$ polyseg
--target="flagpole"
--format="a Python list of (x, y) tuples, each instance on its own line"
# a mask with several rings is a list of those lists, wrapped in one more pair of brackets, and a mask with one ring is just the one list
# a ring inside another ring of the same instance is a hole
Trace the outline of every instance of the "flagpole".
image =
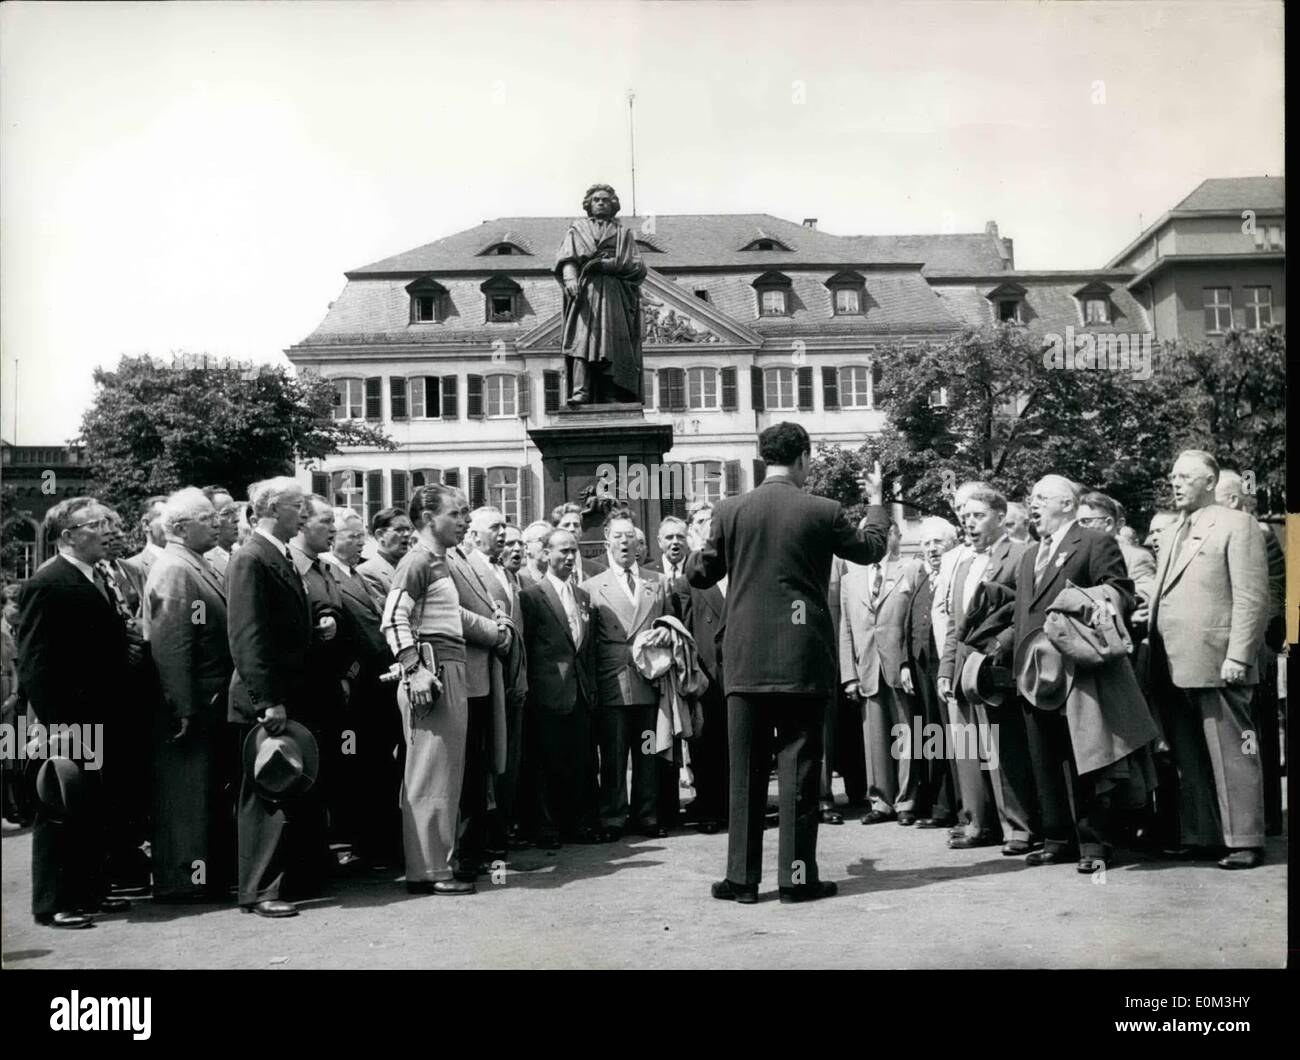
[(635, 161), (634, 130), (634, 93), (630, 88), (627, 94), (629, 110), (629, 135), (631, 170), (632, 192), (632, 215), (637, 217), (636, 198)]

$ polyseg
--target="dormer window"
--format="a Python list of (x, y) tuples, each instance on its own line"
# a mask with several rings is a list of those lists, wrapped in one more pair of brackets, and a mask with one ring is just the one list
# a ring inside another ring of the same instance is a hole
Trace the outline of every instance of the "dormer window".
[(826, 286), (831, 290), (833, 311), (834, 316), (860, 316), (863, 311), (865, 280), (861, 274), (851, 271), (845, 271), (835, 274), (826, 281)]
[(792, 284), (788, 277), (778, 272), (767, 272), (755, 279), (752, 285), (757, 292), (759, 316), (763, 317), (786, 316), (790, 315), (790, 296)]
[(778, 240), (768, 237), (762, 237), (752, 241), (741, 249), (745, 251), (791, 251), (788, 246)]
[(1003, 283), (986, 294), (986, 298), (993, 303), (996, 320), (1001, 323), (1024, 323), (1023, 304), (1027, 290), (1017, 283)]
[(522, 290), (516, 282), (502, 274), (497, 274), (480, 285), (485, 297), (485, 318), (487, 322), (517, 322), (522, 314)]
[(479, 252), (479, 256), (532, 256), (532, 252), (517, 242), (509, 239), (503, 239), (489, 245)]
[(1110, 297), (1113, 288), (1108, 284), (1098, 281), (1080, 288), (1074, 293), (1079, 302), (1085, 325), (1105, 325), (1111, 322), (1112, 315)]
[(406, 287), (410, 300), (410, 323), (435, 323), (444, 320), (445, 313), (447, 289), (428, 276), (415, 281)]

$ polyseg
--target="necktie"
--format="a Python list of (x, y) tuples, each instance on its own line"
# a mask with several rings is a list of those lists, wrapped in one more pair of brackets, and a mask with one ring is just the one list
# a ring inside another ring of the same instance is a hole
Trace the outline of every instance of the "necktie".
[(883, 584), (884, 579), (882, 566), (877, 563), (872, 585), (872, 597), (874, 601), (880, 594)]
[(635, 596), (635, 579), (633, 574), (629, 568), (625, 573), (628, 586), (630, 592)]
[(1052, 550), (1051, 537), (1042, 539), (1040, 544), (1038, 553), (1035, 562), (1035, 587), (1039, 584), (1046, 569), (1051, 555)]
[(1174, 565), (1178, 560), (1181, 552), (1185, 544), (1192, 520), (1190, 515), (1183, 519), (1176, 532), (1170, 547), (1168, 559), (1164, 566), (1164, 570), (1159, 588), (1156, 595), (1159, 597)]
[(112, 589), (112, 583), (103, 566), (102, 562), (95, 564), (93, 569), (96, 577), (96, 583), (101, 593), (105, 598), (120, 614), (123, 610), (125, 605), (117, 600)]
[(571, 582), (567, 580), (564, 585), (563, 601), (571, 632), (575, 645), (580, 642), (581, 627), (578, 615), (576, 603)]

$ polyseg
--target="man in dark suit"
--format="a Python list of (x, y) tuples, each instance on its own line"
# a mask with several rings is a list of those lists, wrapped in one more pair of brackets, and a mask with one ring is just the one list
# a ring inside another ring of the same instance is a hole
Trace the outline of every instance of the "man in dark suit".
[[(727, 823), (728, 772), (726, 698), (717, 638), (725, 624), (727, 577), (706, 589), (695, 589), (683, 575), (671, 582), (673, 609), (694, 639), (700, 664), (710, 681), (700, 700), (704, 718), (701, 735), (690, 742), (690, 762), (696, 796), (689, 809), (700, 832), (714, 835)], [(690, 551), (701, 549), (708, 540), (713, 507), (707, 506), (693, 511), (686, 535)]]
[(348, 722), (356, 727), (356, 755), (345, 757), (343, 783), (353, 794), (342, 806), (349, 815), (342, 830), (353, 838), (353, 852), (365, 860), (372, 869), (401, 863), (401, 820), (398, 805), (402, 774), (398, 756), (402, 748), (401, 721), (396, 702), (396, 683), (380, 683), (394, 660), (380, 627), (384, 604), (357, 570), (366, 534), (363, 519), (349, 508), (334, 508), (335, 534), (328, 557), (328, 571), (338, 583), (345, 638), (358, 658), (359, 670), (349, 689)]
[(135, 737), (115, 720), (121, 716), (116, 697), (128, 674), (126, 627), (97, 563), (105, 557), (106, 510), (92, 497), (74, 497), (53, 506), (45, 518), (47, 536), (57, 543), (58, 553), (25, 583), (18, 608), (18, 675), (28, 702), (29, 721), (46, 726), (75, 726), (81, 736), (99, 734), (93, 760), (86, 760), (90, 749), (82, 742), (82, 760), (74, 763), (86, 793), (79, 811), (60, 821), (46, 806), (38, 804), (32, 843), (32, 911), (37, 923), (60, 928), (91, 927), (90, 912), (119, 912), (130, 905), (125, 899), (108, 897), (107, 857), (108, 828), (99, 791), (99, 765), (112, 758), (118, 743)]
[[(992, 845), (998, 840), (992, 826), (997, 820), (1007, 856), (1025, 855), (1037, 845), (1039, 828), (1033, 775), (1030, 769), (1023, 710), (1015, 697), (1009, 665), (998, 671), (1004, 675), (1001, 706), (979, 697), (971, 701), (961, 689), (961, 678), (970, 653), (993, 654), (1001, 634), (1010, 628), (1013, 608), (983, 589), (988, 585), (1015, 586), (1017, 568), (1028, 545), (1011, 540), (1004, 527), (1007, 499), (995, 490), (982, 488), (967, 495), (961, 515), (973, 551), (958, 563), (953, 575), (950, 598), (952, 610), (937, 680), (938, 691), (948, 702), (956, 723), (976, 735), (977, 759), (966, 753), (972, 741), (954, 747), (962, 802), (970, 811), (965, 833), (953, 837), (948, 845), (955, 849)], [(991, 796), (995, 813), (990, 813), (987, 797)]]
[(568, 530), (552, 529), (543, 542), (548, 574), (524, 588), (519, 600), (525, 638), (528, 673), (527, 719), (525, 725), (533, 770), (537, 845), (545, 849), (557, 849), (563, 841), (592, 842), (595, 838), (595, 779), (591, 754), (591, 715), (595, 700), (590, 600), (585, 590), (572, 584), (572, 572), (578, 556), (578, 539)]
[[(1031, 634), (1044, 626), (1048, 608), (1069, 582), (1082, 589), (1109, 586), (1119, 601), (1125, 622), (1134, 605), (1134, 588), (1116, 539), (1108, 533), (1081, 526), (1076, 517), (1082, 492), (1076, 484), (1061, 476), (1047, 475), (1036, 483), (1030, 495), (1030, 515), (1039, 539), (1038, 547), (1025, 549), (1015, 572), (1014, 624), (999, 637), (998, 663), (1017, 666), (1016, 652)], [(1030, 866), (1062, 863), (1078, 857), (1078, 871), (1087, 874), (1101, 870), (1110, 855), (1116, 824), (1112, 810), (1124, 796), (1120, 788), (1131, 783), (1124, 763), (1082, 776), (1077, 770), (1066, 708), (1048, 711), (1024, 704), (1029, 755), (1037, 791), (1043, 849), (1030, 852), (1025, 860)], [(1002, 747), (1003, 759), (1011, 752)]]
[(227, 606), (222, 579), (205, 557), (217, 538), (218, 513), (202, 491), (192, 487), (172, 493), (163, 506), (162, 524), (169, 542), (146, 579), (142, 621), (161, 683), (161, 706), (154, 723), (153, 900), (180, 901), (210, 897), (224, 901), (235, 876), (235, 838), (226, 791), (233, 774), (231, 742), (225, 720), (225, 702), (232, 672), (227, 626)]
[[(938, 694), (937, 682), (942, 645), (936, 641), (932, 618), (935, 588), (943, 555), (956, 544), (956, 529), (943, 518), (931, 517), (922, 522), (920, 542), (923, 569), (911, 598), (904, 624), (905, 661), (900, 671), (900, 679), (903, 690), (912, 695), (919, 708), (923, 727), (937, 725), (945, 735), (943, 745), (946, 749), (950, 723), (947, 704)], [(916, 797), (917, 828), (953, 827), (958, 817), (956, 760), (946, 753), (940, 757), (928, 757), (914, 764), (920, 775)]]
[(121, 569), (130, 581), (132, 593), (136, 599), (141, 598), (145, 582), (152, 565), (161, 554), (166, 543), (166, 537), (161, 525), (161, 512), (166, 496), (158, 495), (146, 499), (139, 524), (145, 538), (144, 545), (138, 553), (121, 561)]
[[(306, 591), (291, 557), (288, 543), (298, 531), (303, 516), (304, 490), (293, 478), (282, 477), (255, 483), (248, 489), (256, 526), (247, 543), (234, 553), (227, 571), (228, 625), (231, 656), (236, 670), (230, 686), (228, 720), (236, 724), (241, 745), (254, 726), (263, 725), (270, 735), (280, 735), (291, 718), (314, 730), (322, 722), (308, 693), (313, 632), (311, 612)], [(273, 918), (297, 916), (296, 907), (281, 899), (281, 888), (300, 877), (307, 891), (320, 880), (327, 846), (323, 803), (315, 789), (275, 803), (264, 798), (246, 769), (241, 780), (238, 813), (239, 857), (239, 903), (245, 911)]]
[[(650, 628), (655, 619), (671, 612), (666, 583), (653, 571), (636, 566), (636, 528), (629, 514), (615, 511), (608, 517), (604, 531), (610, 566), (584, 582), (594, 616), (594, 657), (598, 704), (596, 727), (600, 750), (600, 819), (605, 841), (618, 840), (629, 824), (642, 835), (661, 838), (667, 836), (666, 822), (661, 821), (661, 759), (646, 744), (646, 733), (655, 733), (659, 696), (658, 688), (643, 678), (632, 660), (631, 646), (639, 633)], [(632, 762), (631, 800), (629, 805), (627, 774), (629, 754)], [(663, 640), (657, 631), (650, 634), (652, 644)]]
[(798, 423), (779, 423), (760, 434), (759, 449), (767, 469), (765, 481), (750, 493), (718, 502), (707, 543), (687, 560), (687, 579), (701, 590), (728, 576), (727, 622), (722, 645), (722, 666), (726, 682), (731, 786), (727, 877), (713, 886), (714, 898), (752, 902), (757, 899), (773, 729), (776, 733), (781, 809), (778, 871), (781, 901), (805, 901), (834, 895), (835, 884), (819, 879), (816, 850), (823, 717), (836, 682), (836, 645), (826, 596), (833, 555), (863, 564), (874, 563), (885, 554), (890, 519), (879, 503), (879, 479), (870, 481), (873, 503), (865, 530), (855, 530), (837, 502), (801, 492), (811, 457), (810, 437)]

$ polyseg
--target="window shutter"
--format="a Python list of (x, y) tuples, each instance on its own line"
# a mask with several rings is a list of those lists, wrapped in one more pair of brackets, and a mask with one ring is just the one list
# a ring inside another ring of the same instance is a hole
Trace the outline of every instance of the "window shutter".
[(366, 524), (369, 525), (374, 516), (383, 506), (383, 475), (381, 470), (366, 471), (365, 482), (366, 489), (365, 516)]
[(454, 375), (441, 376), (441, 415), (443, 419), (456, 420), (459, 416), (458, 401), (458, 377)]
[(322, 472), (312, 472), (311, 477), (311, 493), (326, 497), (332, 501), (330, 494), (330, 478), (328, 473)]
[[(687, 514), (687, 507), (686, 490), (670, 489), (670, 496), (667, 501), (667, 510), (666, 514), (685, 519)], [(688, 484), (694, 482), (695, 467), (688, 463), (683, 462), (669, 465), (670, 469), (668, 478), (670, 482)]]
[(534, 511), (534, 474), (531, 468), (525, 466), (518, 469), (519, 493), (519, 526), (526, 526), (536, 518)]
[(725, 411), (734, 411), (738, 408), (737, 395), (737, 369), (733, 366), (721, 368), (721, 408)]
[(517, 415), (521, 418), (527, 418), (531, 412), (531, 377), (525, 373), (521, 373), (516, 377), (517, 383)]
[(655, 401), (654, 392), (655, 384), (654, 371), (646, 367), (643, 371), (643, 403), (646, 408), (651, 408), (655, 407)]
[(752, 463), (753, 486), (756, 487), (764, 481), (766, 473), (766, 465), (762, 459), (755, 459)]
[(723, 468), (724, 476), (724, 496), (737, 496), (741, 491), (741, 469), (739, 460), (726, 460)]
[(366, 420), (378, 420), (382, 418), (382, 377), (369, 377), (364, 380), (364, 414)]
[(823, 405), (826, 410), (839, 408), (837, 368), (828, 366), (822, 366)]
[(469, 492), (468, 497), (471, 510), (478, 509), (486, 504), (486, 470), (478, 467), (469, 467)]
[(797, 369), (798, 389), (798, 409), (802, 411), (812, 411), (814, 407), (813, 394), (813, 375), (811, 366), (802, 366)]
[(484, 376), (473, 374), (466, 375), (467, 383), (467, 395), (466, 414), (467, 418), (484, 418)]
[(877, 363), (873, 363), (871, 369), (871, 376), (873, 391), (873, 400), (875, 390), (880, 387), (882, 380), (882, 371), (881, 366)]
[[(411, 419), (426, 417), (426, 378), (417, 376), (410, 379), (409, 394), (409, 410)], [(429, 407), (436, 412), (436, 389), (433, 395), (434, 399)], [(434, 382), (436, 388), (436, 378)]]
[(658, 407), (663, 410), (672, 411), (684, 411), (686, 407), (685, 378), (684, 370), (675, 368), (665, 368), (659, 370), (658, 384), (659, 388), (659, 400)]
[(545, 370), (543, 374), (544, 400), (544, 412), (553, 413), (558, 411), (560, 407), (560, 372), (553, 370)]
[(389, 381), (390, 387), (390, 415), (392, 420), (407, 420), (407, 380), (403, 377), (390, 377)]
[(442, 470), (442, 484), (451, 487), (460, 488), (460, 468), (447, 468)]
[(408, 489), (408, 474), (405, 470), (393, 469), (390, 474), (391, 484), (391, 505), (406, 512), (409, 502)]
[(751, 401), (752, 409), (756, 412), (762, 412), (765, 408), (763, 370), (757, 366), (751, 366), (750, 372), (751, 378)]

